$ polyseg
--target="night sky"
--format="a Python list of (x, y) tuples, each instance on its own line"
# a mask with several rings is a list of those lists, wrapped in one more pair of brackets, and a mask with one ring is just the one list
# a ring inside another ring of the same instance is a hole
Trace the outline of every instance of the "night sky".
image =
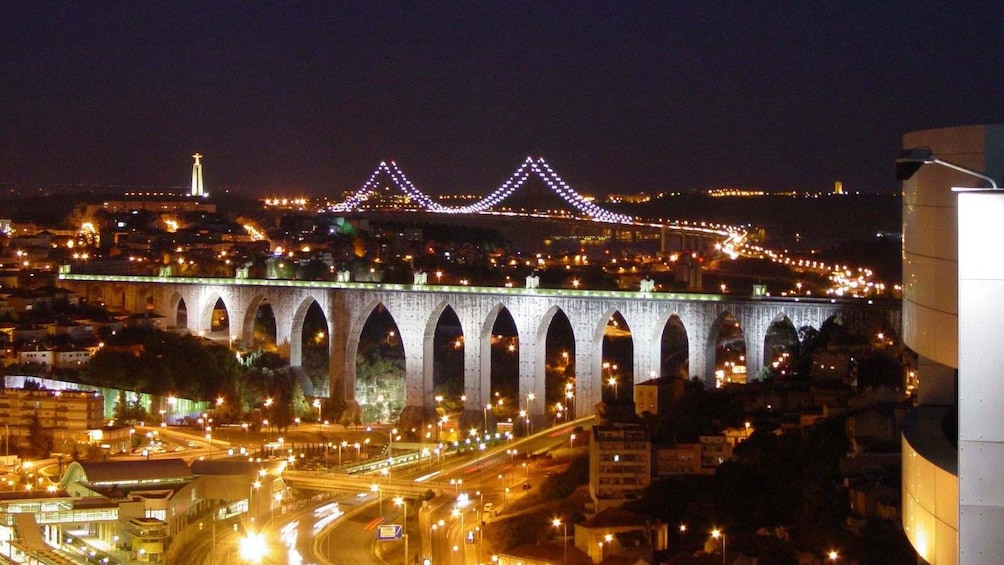
[(83, 184), (110, 186), (187, 186), (194, 152), (204, 153), (206, 188), (231, 187), (248, 194), (333, 195), (361, 185), (380, 160), (394, 159), (419, 187), (430, 193), (490, 192), (528, 155), (542, 156), (579, 191), (592, 193), (683, 190), (729, 186), (773, 190), (829, 190), (837, 179), (850, 191), (896, 192), (892, 163), (904, 132), (934, 127), (1004, 121), (1002, 2), (661, 2), (179, 2), (4, 2), (0, 22), (0, 184), (22, 187)]

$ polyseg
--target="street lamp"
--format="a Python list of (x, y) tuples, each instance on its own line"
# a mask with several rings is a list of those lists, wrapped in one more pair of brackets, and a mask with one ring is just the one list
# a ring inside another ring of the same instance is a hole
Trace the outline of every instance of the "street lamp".
[(527, 428), (527, 435), (529, 436), (532, 432), (532, 413), (531, 404), (535, 399), (535, 395), (532, 391), (527, 394), (526, 412), (527, 414), (526, 420)]
[(905, 149), (896, 159), (896, 169), (897, 179), (902, 181), (910, 178), (925, 164), (932, 163), (937, 164), (983, 179), (990, 183), (991, 189), (996, 190), (1000, 188), (992, 177), (965, 167), (939, 159), (930, 148), (924, 147)]
[(268, 553), (268, 549), (265, 536), (259, 532), (249, 532), (246, 536), (240, 539), (239, 543), (238, 552), (241, 558), (246, 562), (257, 563), (261, 562)]
[(835, 550), (830, 550), (827, 555), (827, 559), (832, 562), (837, 562), (839, 555), (837, 551)]
[(612, 543), (613, 537), (611, 534), (606, 534), (603, 540), (599, 542), (600, 554), (600, 561), (603, 561), (603, 556), (604, 546)]
[(567, 523), (563, 522), (561, 519), (556, 517), (552, 521), (552, 526), (556, 528), (560, 526), (563, 530), (563, 559), (562, 563), (567, 565)]
[(603, 362), (602, 367), (607, 372), (607, 384), (613, 388), (614, 392), (614, 402), (618, 402), (618, 394), (616, 372), (618, 368), (618, 365), (607, 362)]
[[(264, 407), (266, 408), (266, 416), (270, 416), (270, 408), (273, 404), (273, 400), (271, 397), (267, 397), (264, 403)], [(268, 419), (264, 419), (263, 423), (266, 427), (266, 440), (268, 439), (269, 433), (269, 423)]]
[(403, 536), (405, 545), (404, 550), (404, 563), (407, 565), (409, 562), (408, 541), (407, 524), (407, 504), (403, 497), (399, 496), (394, 498), (394, 502), (395, 506), (401, 506), (403, 509)]
[(717, 528), (712, 530), (711, 534), (714, 539), (718, 539), (720, 537), (722, 541), (723, 565), (727, 564), (726, 563), (726, 537), (723, 531)]
[(382, 506), (382, 489), (380, 489), (379, 484), (373, 483), (370, 488), (372, 492), (378, 493), (378, 503), (379, 513), (381, 517), (383, 517)]
[(170, 424), (171, 416), (174, 409), (177, 403), (178, 398), (172, 395), (167, 398), (167, 419), (169, 426)]

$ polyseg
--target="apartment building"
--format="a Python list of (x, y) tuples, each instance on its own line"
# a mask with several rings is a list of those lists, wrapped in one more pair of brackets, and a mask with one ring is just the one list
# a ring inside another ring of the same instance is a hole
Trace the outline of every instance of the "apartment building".
[(592, 440), (590, 444), (590, 493), (597, 512), (613, 507), (618, 507), (625, 502), (638, 498), (651, 481), (652, 464), (651, 443), (645, 427), (637, 424), (607, 424), (592, 427)]

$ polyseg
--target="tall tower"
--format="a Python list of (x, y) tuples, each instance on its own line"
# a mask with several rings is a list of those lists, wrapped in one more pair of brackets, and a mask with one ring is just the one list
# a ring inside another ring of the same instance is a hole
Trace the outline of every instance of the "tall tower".
[(191, 196), (203, 197), (207, 196), (204, 190), (203, 180), (201, 159), (203, 156), (197, 153), (192, 156), (195, 159), (192, 172)]

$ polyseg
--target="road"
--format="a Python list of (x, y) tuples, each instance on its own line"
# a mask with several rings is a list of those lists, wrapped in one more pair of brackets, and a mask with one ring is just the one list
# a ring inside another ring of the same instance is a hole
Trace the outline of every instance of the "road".
[[(540, 432), (485, 451), (480, 457), (471, 456), (395, 470), (393, 481), (377, 476), (359, 477), (320, 472), (287, 472), (290, 482), (328, 491), (300, 504), (301, 508), (277, 515), (263, 529), (269, 551), (261, 563), (288, 563), (294, 565), (380, 565), (421, 562), (422, 557), (430, 556), (435, 564), (466, 565), (488, 561), (490, 557), (480, 541), (479, 530), (482, 519), (492, 519), (484, 514), (484, 504), (492, 502), (495, 514), (505, 514), (513, 502), (533, 491), (522, 489), (523, 484), (540, 484), (544, 473), (525, 455), (568, 444), (568, 436), (574, 427), (590, 421), (583, 419)], [(212, 565), (236, 562), (239, 551), (238, 542), (247, 533), (243, 523), (238, 523), (239, 534), (233, 531), (231, 522), (216, 525), (216, 534), (200, 535), (183, 546), (176, 561), (196, 565)], [(405, 560), (403, 541), (376, 542), (377, 525), (382, 524), (404, 524), (402, 509), (392, 504), (393, 492), (405, 496), (408, 509), (409, 560)], [(416, 505), (416, 497), (430, 490), (438, 495), (423, 506)], [(377, 483), (387, 491), (379, 498), (367, 487)], [(440, 471), (434, 478), (416, 483), (414, 479), (429, 475), (432, 470)], [(465, 539), (476, 527), (475, 543), (465, 543)], [(458, 505), (457, 500), (465, 492), (469, 503)]]
[[(410, 563), (421, 562), (422, 557), (430, 557), (433, 563), (446, 563), (453, 565), (488, 562), (490, 557), (480, 540), (480, 521), (492, 518), (484, 515), (484, 504), (492, 502), (494, 514), (505, 514), (514, 502), (532, 492), (532, 488), (524, 490), (523, 484), (541, 484), (544, 473), (525, 455), (569, 444), (568, 438), (573, 428), (591, 421), (587, 418), (544, 430), (528, 438), (523, 438), (489, 450), (479, 457), (474, 456), (437, 465), (441, 472), (434, 480), (420, 482), (421, 488), (434, 490), (439, 494), (421, 509), (409, 507), (408, 524)], [(313, 546), (312, 555), (322, 564), (339, 565), (376, 564), (405, 562), (400, 542), (376, 542), (375, 524), (381, 518), (373, 500), (369, 500), (360, 512), (345, 517), (322, 530)], [(400, 471), (390, 487), (398, 485), (402, 488), (410, 481), (429, 473), (429, 467), (410, 471)], [(386, 496), (383, 501), (384, 522), (402, 523)], [(466, 492), (468, 502), (458, 508), (457, 499)], [(382, 559), (373, 554), (376, 543), (388, 544), (379, 548)], [(476, 529), (473, 543), (465, 543), (465, 539)], [(326, 551), (334, 538), (338, 545), (330, 552)], [(383, 479), (370, 479), (382, 485)]]

